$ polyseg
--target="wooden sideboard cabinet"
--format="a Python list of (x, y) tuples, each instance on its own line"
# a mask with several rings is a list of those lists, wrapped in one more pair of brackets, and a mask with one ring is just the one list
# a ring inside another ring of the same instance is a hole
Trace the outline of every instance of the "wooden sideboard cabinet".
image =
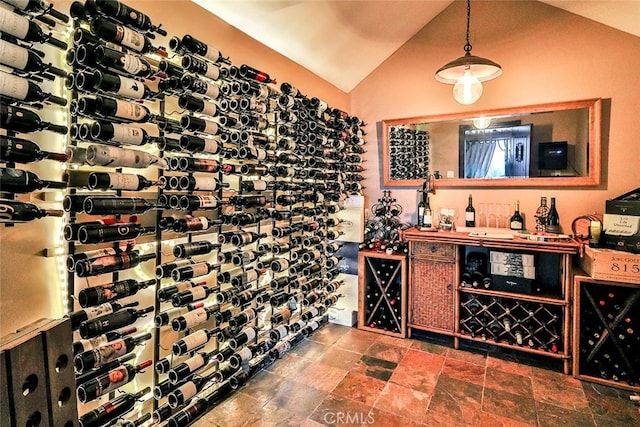
[(566, 374), (571, 373), (572, 256), (579, 253), (580, 244), (572, 240), (542, 242), (518, 238), (502, 239), (469, 236), (468, 232), (422, 232), (414, 228), (403, 231), (403, 238), (409, 241), (408, 316), (408, 334), (414, 329), (446, 334), (454, 337), (454, 345), (457, 349), (461, 339), (504, 347), (561, 360)]
[(409, 275), (411, 284), (409, 294), (409, 307), (408, 332), (411, 337), (411, 328), (451, 335), (455, 332), (455, 290), (457, 281), (457, 258), (458, 250), (456, 245), (445, 243), (410, 241)]

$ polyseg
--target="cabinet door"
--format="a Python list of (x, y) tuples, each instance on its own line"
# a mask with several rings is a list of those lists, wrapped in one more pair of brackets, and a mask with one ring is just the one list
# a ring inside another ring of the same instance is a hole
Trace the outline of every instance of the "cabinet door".
[(410, 306), (409, 321), (412, 328), (432, 330), (443, 333), (454, 334), (454, 282), (456, 273), (454, 261), (446, 261), (423, 258), (412, 258), (411, 263)]

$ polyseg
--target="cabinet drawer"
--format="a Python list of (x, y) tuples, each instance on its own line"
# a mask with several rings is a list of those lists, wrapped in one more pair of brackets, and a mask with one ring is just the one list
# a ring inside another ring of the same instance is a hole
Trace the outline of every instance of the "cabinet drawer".
[(456, 252), (456, 245), (439, 243), (423, 242), (411, 242), (411, 256), (419, 258), (434, 257), (445, 259), (454, 260)]

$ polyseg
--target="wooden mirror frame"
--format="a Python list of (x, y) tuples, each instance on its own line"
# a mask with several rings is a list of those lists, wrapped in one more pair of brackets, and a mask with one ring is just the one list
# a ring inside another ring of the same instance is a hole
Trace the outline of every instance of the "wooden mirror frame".
[(424, 179), (416, 179), (398, 180), (390, 178), (389, 139), (389, 128), (393, 126), (467, 119), (484, 116), (506, 116), (533, 113), (540, 113), (567, 110), (588, 108), (589, 114), (589, 131), (587, 158), (588, 175), (575, 177), (544, 177), (477, 179), (451, 178), (443, 178), (435, 180), (436, 187), (531, 187), (572, 186), (595, 186), (601, 183), (601, 173), (602, 149), (601, 142), (602, 98), (564, 102), (550, 103), (520, 107), (515, 107), (481, 111), (415, 117), (399, 119), (383, 120), (381, 124), (383, 183), (384, 187), (405, 187), (422, 186)]

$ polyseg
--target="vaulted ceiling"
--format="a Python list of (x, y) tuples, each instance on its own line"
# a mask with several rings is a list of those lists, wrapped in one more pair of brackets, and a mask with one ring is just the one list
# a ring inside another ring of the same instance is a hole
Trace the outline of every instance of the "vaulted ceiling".
[[(453, 2), (449, 0), (245, 0), (226, 1), (192, 0), (230, 24), (318, 75), (347, 93), (429, 22)], [(543, 2), (640, 37), (640, 0), (627, 0), (605, 1), (543, 0)], [(473, 5), (472, 1), (472, 23), (473, 27)], [(464, 29), (464, 19), (460, 25)]]

